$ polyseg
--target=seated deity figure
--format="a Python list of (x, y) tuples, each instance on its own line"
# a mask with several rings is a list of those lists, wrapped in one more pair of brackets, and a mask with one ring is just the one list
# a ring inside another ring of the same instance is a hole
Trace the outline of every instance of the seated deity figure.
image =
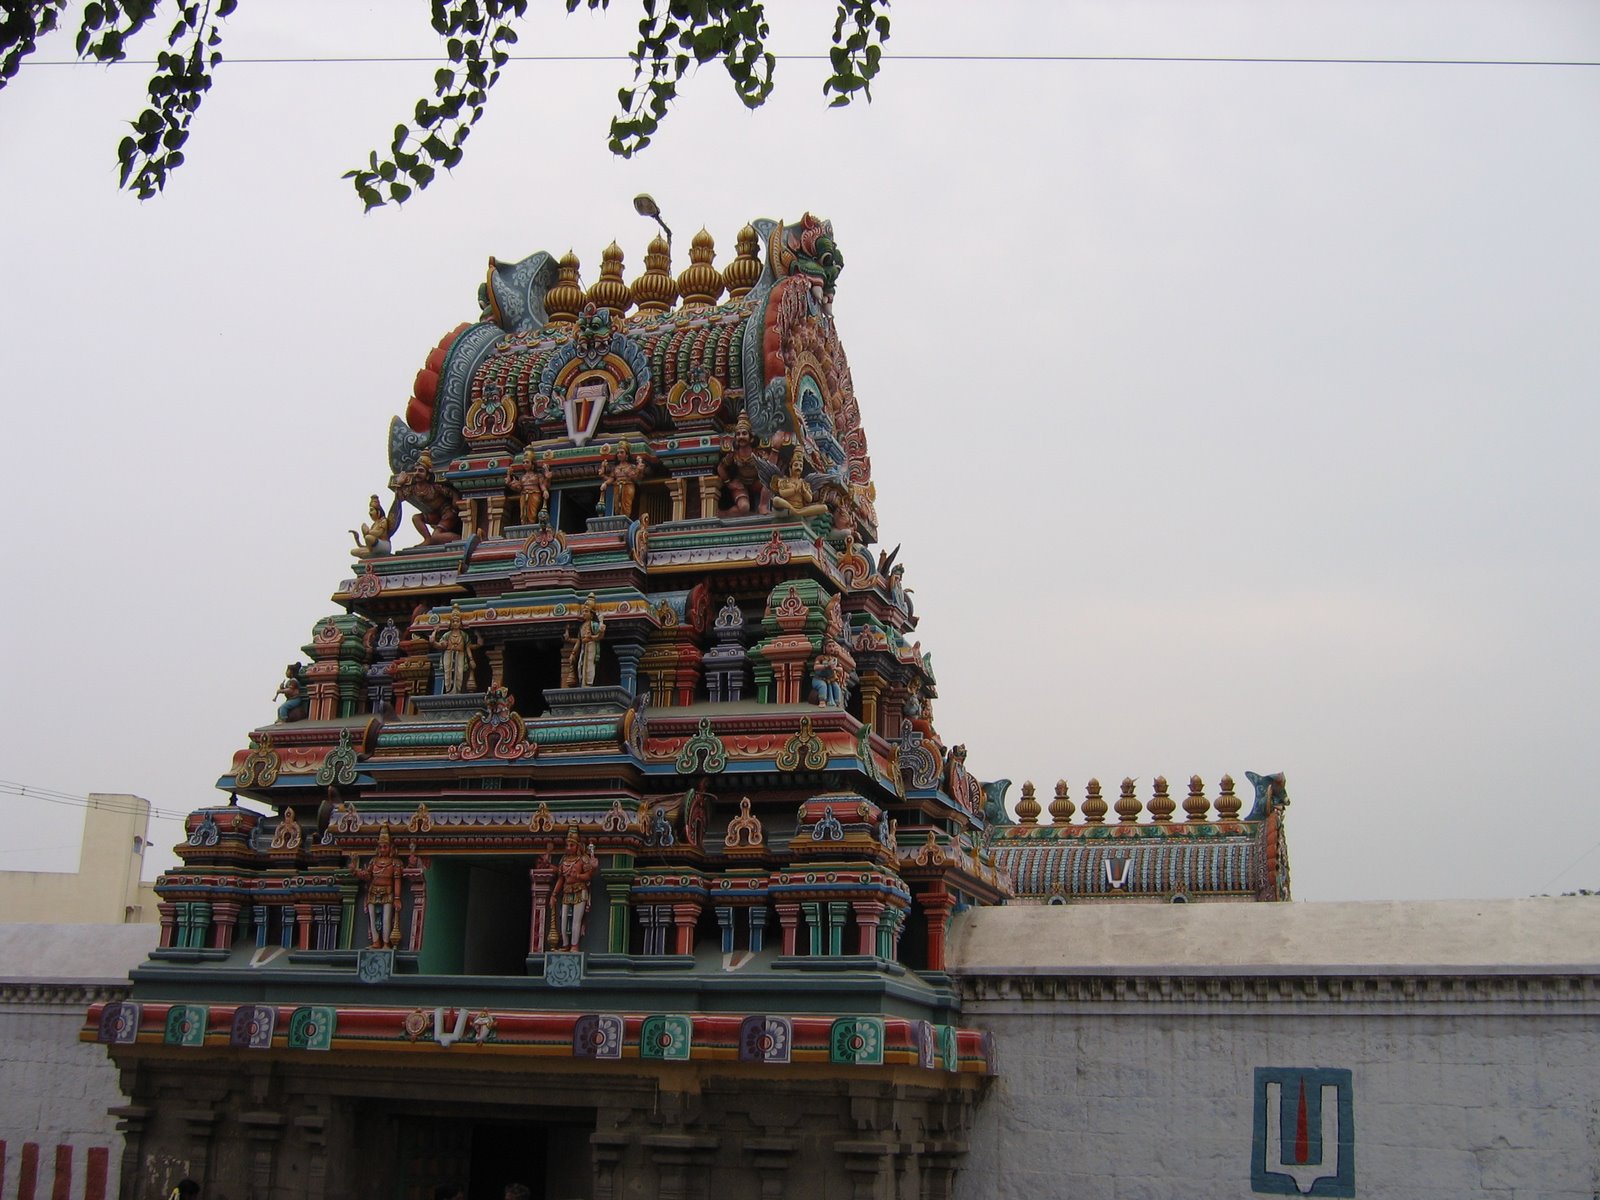
[(430, 638), (431, 645), (443, 648), (442, 673), (444, 694), (457, 694), (469, 691), (472, 680), (472, 650), (482, 642), (478, 635), (464, 627), (462, 613), (453, 608), (443, 627), (435, 630)]
[(283, 703), (277, 707), (277, 722), (286, 723), (302, 720), (308, 715), (308, 702), (299, 679), (301, 664), (295, 661), (286, 667), (284, 680), (278, 685), (273, 698), (283, 697)]
[(513, 465), (507, 471), (507, 487), (520, 497), (520, 518), (523, 525), (539, 524), (543, 512), (548, 508), (552, 485), (548, 451), (535, 463), (534, 451), (530, 447), (524, 451), (520, 465)]
[(355, 876), (368, 885), (366, 907), (371, 947), (375, 949), (398, 946), (403, 913), (402, 886), (403, 864), (393, 849), (390, 832), (386, 824), (380, 832), (375, 855), (363, 866), (352, 864)]
[(792, 456), (788, 472), (774, 476), (771, 485), (774, 492), (771, 503), (773, 508), (801, 517), (819, 515), (830, 510), (826, 504), (816, 501), (814, 490), (805, 477), (805, 456), (797, 446)]
[(812, 702), (820, 706), (842, 708), (845, 702), (839, 662), (834, 656), (825, 654), (817, 656), (812, 671), (811, 694)]
[(392, 551), (392, 536), (398, 526), (402, 501), (397, 496), (386, 515), (378, 494), (371, 494), (369, 501), (369, 522), (361, 524), (359, 533), (354, 530), (350, 531), (357, 544), (350, 552), (353, 557), (362, 558), (388, 556)]
[(586, 847), (580, 845), (578, 827), (569, 824), (565, 851), (558, 865), (558, 877), (550, 898), (550, 906), (556, 919), (551, 924), (549, 939), (552, 948), (563, 950), (579, 950), (586, 927), (586, 916), (591, 904), (591, 884), (599, 866), (593, 842)]

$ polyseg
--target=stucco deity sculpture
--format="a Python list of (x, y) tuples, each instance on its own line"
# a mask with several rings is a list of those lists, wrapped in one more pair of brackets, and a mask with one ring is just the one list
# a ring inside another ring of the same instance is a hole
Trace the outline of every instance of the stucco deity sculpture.
[(839, 660), (830, 654), (818, 655), (812, 667), (811, 700), (819, 706), (843, 708), (844, 704), (844, 694)]
[(586, 927), (586, 916), (591, 904), (591, 884), (599, 866), (593, 843), (581, 846), (577, 825), (570, 825), (568, 831), (565, 851), (558, 865), (558, 878), (551, 895), (550, 905), (555, 919), (551, 924), (550, 945), (561, 950), (578, 950)]
[(730, 499), (729, 514), (736, 515), (768, 512), (770, 505), (770, 494), (764, 484), (761, 466), (764, 462), (756, 446), (748, 414), (740, 413), (732, 440), (724, 439), (724, 450), (718, 466), (718, 472)]
[(528, 525), (539, 523), (542, 514), (549, 506), (552, 484), (548, 451), (535, 462), (534, 451), (530, 448), (525, 450), (520, 463), (508, 467), (507, 488), (519, 496), (521, 524)]
[(403, 863), (393, 849), (389, 828), (385, 826), (380, 832), (375, 855), (363, 867), (352, 860), (354, 875), (367, 885), (366, 909), (371, 947), (377, 949), (398, 946), (403, 915), (402, 881)]
[(593, 686), (605, 629), (604, 619), (597, 610), (595, 594), (591, 593), (585, 601), (580, 611), (580, 620), (574, 636), (568, 642), (570, 658), (575, 685), (586, 687)]
[(394, 475), (390, 485), (399, 499), (410, 503), (419, 510), (413, 517), (413, 524), (426, 544), (438, 544), (459, 540), (461, 533), (461, 520), (455, 506), (457, 494), (453, 487), (438, 480), (435, 474), (430, 452), (424, 449), (413, 468)]
[(430, 638), (431, 645), (444, 648), (441, 669), (444, 694), (462, 693), (470, 690), (472, 679), (472, 651), (482, 642), (477, 634), (465, 628), (461, 611), (452, 609), (443, 626), (433, 632)]
[(288, 665), (285, 670), (285, 677), (278, 686), (273, 698), (282, 697), (284, 702), (277, 707), (277, 719), (281, 724), (302, 720), (308, 715), (308, 702), (299, 679), (301, 664), (296, 662)]
[(353, 557), (364, 558), (389, 555), (392, 551), (392, 536), (398, 526), (402, 501), (397, 495), (386, 514), (378, 494), (372, 494), (369, 499), (368, 522), (361, 525), (359, 531), (350, 531), (357, 544), (350, 552)]
[(611, 446), (603, 452), (598, 473), (603, 482), (602, 495), (607, 501), (607, 515), (630, 517), (634, 515), (638, 486), (651, 469), (654, 457), (644, 452), (634, 454), (626, 438), (617, 445), (614, 458)]
[(829, 511), (827, 504), (816, 501), (814, 489), (805, 476), (805, 456), (797, 447), (791, 458), (788, 472), (775, 474), (771, 482), (773, 493), (771, 503), (773, 508), (800, 517), (816, 515)]

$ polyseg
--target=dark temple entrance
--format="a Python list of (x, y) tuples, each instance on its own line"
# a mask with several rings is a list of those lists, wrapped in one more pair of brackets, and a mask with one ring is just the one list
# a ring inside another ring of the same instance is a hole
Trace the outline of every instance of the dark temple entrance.
[(502, 1200), (506, 1184), (521, 1183), (528, 1186), (532, 1200), (577, 1200), (591, 1196), (589, 1138), (593, 1124), (508, 1120), (463, 1120), (442, 1118), (406, 1117), (398, 1119), (402, 1174), (396, 1200), (432, 1200), (435, 1188), (446, 1183), (465, 1185), (468, 1200)]

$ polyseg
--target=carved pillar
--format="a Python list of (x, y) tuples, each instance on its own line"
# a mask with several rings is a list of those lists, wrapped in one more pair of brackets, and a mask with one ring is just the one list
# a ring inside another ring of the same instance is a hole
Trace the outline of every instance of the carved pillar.
[(718, 512), (718, 504), (721, 488), (721, 480), (719, 476), (713, 474), (698, 477), (700, 504), (700, 517), (708, 519), (716, 517)]
[(529, 870), (531, 901), (530, 940), (528, 953), (543, 953), (548, 929), (549, 901), (555, 875), (555, 869), (547, 860)]
[(880, 921), (886, 906), (882, 901), (856, 900), (853, 905), (855, 911), (859, 933), (857, 953), (864, 956), (872, 956), (877, 954), (879, 940), (878, 933)]
[(619, 663), (621, 686), (630, 693), (637, 693), (639, 663), (644, 651), (644, 641), (640, 635), (620, 635), (610, 639), (609, 643)]
[(827, 903), (827, 933), (828, 955), (839, 956), (843, 953), (843, 931), (848, 918), (849, 903), (844, 901), (836, 901)]
[(682, 521), (686, 519), (687, 511), (687, 481), (680, 477), (667, 479), (667, 488), (671, 501), (671, 521)]
[(748, 908), (749, 934), (749, 948), (752, 953), (760, 953), (764, 947), (764, 938), (768, 916), (768, 909), (760, 904)]
[(629, 896), (633, 873), (631, 865), (611, 868), (602, 871), (601, 876), (607, 895), (609, 921), (608, 928), (608, 948), (611, 953), (624, 954), (628, 952), (630, 940), (630, 915)]
[(177, 905), (171, 902), (161, 901), (157, 906), (160, 917), (160, 935), (159, 944), (161, 948), (171, 948), (176, 944), (177, 928)]
[(801, 901), (800, 907), (805, 917), (808, 935), (808, 953), (814, 957), (823, 954), (823, 931), (820, 901)]
[[(408, 865), (402, 870), (403, 883), (408, 884), (411, 897), (409, 925), (403, 943), (403, 949), (408, 952), (420, 952), (424, 934), (427, 903), (427, 894), (425, 870), (413, 854), (410, 861), (418, 863), (414, 866)], [(404, 922), (406, 915), (402, 896), (402, 911), (398, 918)]]
[(238, 1113), (237, 1121), (244, 1131), (250, 1147), (250, 1194), (259, 1197), (269, 1196), (272, 1190), (273, 1168), (277, 1156), (277, 1146), (287, 1122), (283, 1114), (267, 1111)]
[(874, 731), (878, 731), (877, 714), (879, 701), (884, 689), (884, 684), (881, 678), (875, 674), (861, 676), (858, 682), (862, 708), (862, 722)]
[(954, 1181), (965, 1147), (957, 1142), (925, 1143), (919, 1162), (919, 1173), (922, 1179), (920, 1200), (950, 1200), (954, 1193)]
[(735, 951), (735, 919), (736, 909), (730, 905), (719, 905), (714, 908), (721, 936), (722, 953), (727, 956)]
[(364, 939), (358, 942), (356, 932), (356, 918), (359, 884), (353, 877), (348, 876), (339, 884), (340, 900), (339, 933), (339, 945), (346, 948), (366, 945)]
[(204, 901), (194, 901), (189, 904), (190, 916), (190, 926), (187, 944), (190, 948), (198, 949), (205, 946), (211, 918), (212, 904)]
[(918, 897), (926, 918), (928, 970), (941, 971), (945, 970), (945, 942), (948, 923), (954, 907), (954, 899), (941, 891), (926, 893)]
[(293, 1125), (305, 1142), (309, 1151), (304, 1194), (307, 1200), (323, 1200), (326, 1194), (327, 1148), (327, 1118), (322, 1112), (309, 1112), (293, 1118)]
[(880, 1187), (880, 1183), (892, 1176), (892, 1148), (881, 1143), (862, 1141), (840, 1141), (834, 1145), (851, 1180), (853, 1200), (878, 1200), (888, 1192)]
[(785, 1192), (784, 1182), (793, 1153), (799, 1143), (794, 1138), (770, 1137), (750, 1137), (743, 1140), (743, 1149), (751, 1155), (760, 1181), (760, 1200), (781, 1200)]
[(693, 953), (695, 931), (700, 911), (700, 904), (695, 902), (677, 902), (672, 905), (675, 930), (675, 942), (674, 953), (681, 955), (689, 955)]
[(640, 1138), (657, 1170), (657, 1200), (704, 1200), (708, 1193), (710, 1161), (720, 1142), (716, 1136), (680, 1134), (651, 1134)]
[(798, 902), (779, 902), (775, 904), (782, 932), (782, 955), (792, 956), (797, 953), (797, 938), (800, 909)]
[[(210, 1149), (214, 1129), (221, 1116), (220, 1112), (209, 1109), (189, 1109), (177, 1114), (184, 1125), (187, 1138), (190, 1177), (209, 1180), (211, 1175), (210, 1164)], [(137, 1170), (133, 1178), (138, 1179)]]
[(467, 497), (458, 497), (456, 503), (461, 525), (461, 536), (463, 540), (469, 539), (479, 532), (476, 516), (476, 506), (473, 500)]
[(503, 535), (506, 498), (503, 494), (487, 498), (487, 536), (491, 538), (497, 538)]
[(594, 1200), (614, 1200), (614, 1176), (617, 1165), (627, 1151), (632, 1139), (626, 1135), (595, 1132), (589, 1136), (594, 1167)]
[(147, 1106), (135, 1105), (109, 1107), (108, 1114), (116, 1120), (116, 1131), (122, 1135), (122, 1146), (119, 1193), (124, 1196), (135, 1195), (133, 1181), (139, 1179), (142, 1156), (142, 1142), (146, 1121), (153, 1110)]
[(300, 950), (310, 950), (312, 946), (312, 937), (314, 930), (314, 906), (308, 902), (296, 904), (297, 929), (296, 948)]
[(903, 718), (903, 693), (891, 690), (882, 700), (881, 722), (878, 729), (879, 735), (892, 742), (899, 739), (901, 722)]

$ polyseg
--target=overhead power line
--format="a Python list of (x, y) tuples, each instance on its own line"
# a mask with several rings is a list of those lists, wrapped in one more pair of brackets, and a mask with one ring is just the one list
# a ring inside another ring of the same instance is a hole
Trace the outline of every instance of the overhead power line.
[[(1108, 63), (1411, 66), (1524, 67), (1600, 67), (1600, 60), (1484, 59), (1287, 56), (1120, 55), (1026, 54), (884, 54), (881, 61), (944, 63)], [(387, 56), (350, 55), (344, 56), (242, 56), (223, 59), (229, 65), (342, 65), (402, 63), (448, 64), (450, 60), (443, 55)], [(546, 62), (632, 62), (627, 54), (509, 54), (509, 61)], [(79, 59), (24, 60), (21, 66), (155, 66), (155, 60), (125, 59), (111, 63)], [(827, 54), (776, 54), (779, 61), (830, 61)]]
[[(140, 811), (139, 806), (131, 803), (124, 797), (104, 795), (93, 798), (68, 792), (11, 781), (0, 780), (0, 793), (9, 794), (66, 806), (87, 809), (91, 807), (136, 816)], [(151, 817), (158, 819), (184, 821), (188, 813), (158, 808), (152, 805), (149, 810)]]

